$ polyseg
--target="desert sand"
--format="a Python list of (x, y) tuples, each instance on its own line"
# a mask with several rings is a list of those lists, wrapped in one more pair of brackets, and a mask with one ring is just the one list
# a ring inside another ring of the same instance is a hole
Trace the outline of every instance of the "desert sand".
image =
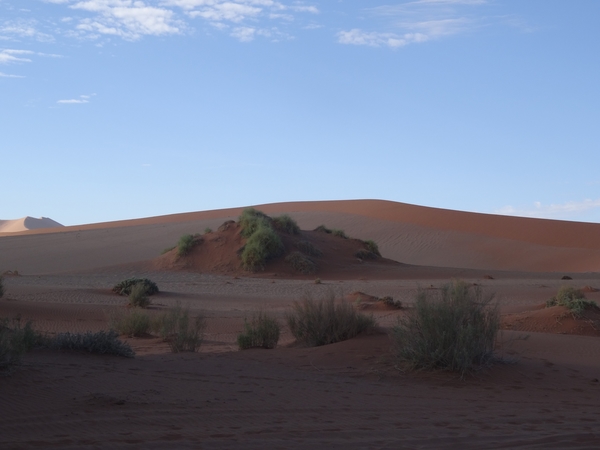
[[(152, 311), (160, 311), (178, 303), (208, 317), (207, 335), (199, 353), (171, 353), (167, 345), (156, 338), (124, 338), (136, 351), (135, 359), (43, 350), (29, 352), (12, 375), (0, 377), (0, 448), (582, 448), (598, 448), (600, 440), (600, 326), (595, 316), (576, 321), (561, 307), (547, 309), (542, 306), (564, 284), (585, 289), (587, 299), (600, 300), (600, 224), (518, 218), (443, 210), (376, 200), (289, 203), (255, 206), (269, 215), (289, 213), (305, 231), (322, 224), (345, 230), (349, 236), (376, 241), (386, 261), (375, 262), (330, 258), (322, 273), (308, 276), (290, 274), (277, 263), (254, 275), (219, 259), (216, 243), (208, 261), (222, 261), (211, 265), (200, 257), (182, 265), (162, 250), (172, 247), (183, 233), (199, 233), (237, 218), (242, 209), (229, 209), (78, 226), (23, 230), (0, 236), (0, 273), (4, 273), (5, 296), (0, 300), (0, 317), (20, 316), (33, 321), (35, 328), (48, 333), (107, 330), (110, 315), (125, 309), (128, 300), (109, 292), (114, 283), (132, 276), (152, 278), (162, 291), (153, 298)], [(450, 372), (402, 372), (393, 359), (387, 334), (403, 311), (373, 306), (376, 297), (391, 296), (409, 308), (419, 288), (433, 291), (456, 277), (479, 286), (487, 293), (495, 293), (502, 315), (503, 329), (498, 338), (499, 363), (463, 379)], [(260, 309), (267, 309), (282, 319), (293, 301), (308, 295), (318, 297), (331, 292), (374, 314), (379, 326), (377, 333), (314, 349), (297, 346), (285, 326), (277, 349), (238, 351), (235, 341), (245, 319)]]
[(11, 233), (16, 233), (25, 231), (46, 229), (51, 228), (63, 227), (63, 225), (47, 217), (35, 218), (27, 216), (23, 218), (14, 220), (0, 220), (0, 234)]

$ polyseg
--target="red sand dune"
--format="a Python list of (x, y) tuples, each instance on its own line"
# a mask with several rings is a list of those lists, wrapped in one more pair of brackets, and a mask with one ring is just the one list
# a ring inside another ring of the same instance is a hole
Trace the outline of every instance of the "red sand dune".
[[(268, 214), (288, 213), (297, 220), (302, 229), (312, 229), (321, 224), (345, 230), (348, 235), (362, 239), (372, 239), (377, 242), (384, 257), (407, 264), (427, 266), (517, 271), (562, 272), (600, 272), (600, 224), (525, 218), (463, 212), (417, 206), (380, 200), (357, 200), (353, 201), (300, 202), (260, 205), (256, 207)], [(0, 237), (0, 270), (19, 270), (24, 273), (40, 273), (94, 269), (98, 267), (135, 262), (155, 258), (164, 248), (174, 245), (181, 234), (200, 232), (206, 227), (217, 228), (224, 220), (237, 219), (243, 208), (228, 209), (179, 214), (131, 220), (21, 232)]]

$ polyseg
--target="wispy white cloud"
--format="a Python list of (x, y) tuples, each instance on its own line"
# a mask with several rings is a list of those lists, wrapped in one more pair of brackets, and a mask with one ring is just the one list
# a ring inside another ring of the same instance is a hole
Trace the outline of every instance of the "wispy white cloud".
[(97, 94), (92, 94), (90, 95), (80, 95), (79, 98), (71, 99), (58, 100), (57, 103), (60, 104), (85, 104), (89, 103), (91, 98)]
[(540, 202), (534, 202), (533, 207), (525, 208), (516, 208), (509, 205), (494, 211), (495, 214), (529, 217), (556, 219), (563, 219), (574, 218), (578, 215), (596, 209), (600, 208), (600, 198), (595, 200), (590, 199), (586, 199), (582, 201), (571, 201), (559, 204), (555, 204), (545, 205)]
[(0, 77), (3, 78), (24, 78), (24, 76), (9, 74), (5, 74), (7, 73), (0, 72)]
[(383, 5), (370, 8), (365, 12), (372, 17), (382, 19), (387, 23), (385, 31), (366, 31), (357, 28), (342, 31), (337, 34), (339, 44), (345, 44), (375, 46), (386, 46), (392, 48), (398, 48), (409, 44), (426, 42), (454, 35), (472, 30), (481, 25), (481, 18), (475, 14), (475, 7), (487, 4), (487, 0), (417, 0), (410, 2), (393, 5)]
[(21, 63), (31, 62), (31, 59), (24, 55), (32, 55), (35, 53), (28, 50), (8, 49), (0, 50), (0, 64)]
[(50, 42), (54, 41), (54, 37), (50, 34), (41, 32), (38, 28), (38, 24), (36, 20), (28, 19), (19, 19), (6, 21), (0, 24), (0, 39), (5, 40), (19, 40), (25, 38), (31, 39), (42, 42)]

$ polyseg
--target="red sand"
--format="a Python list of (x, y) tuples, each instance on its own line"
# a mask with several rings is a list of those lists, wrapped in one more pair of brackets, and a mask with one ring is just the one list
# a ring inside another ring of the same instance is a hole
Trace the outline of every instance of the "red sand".
[[(151, 267), (163, 248), (173, 246), (181, 234), (200, 232), (239, 215), (240, 209), (203, 212), (51, 230), (30, 231), (0, 238), (0, 273), (18, 270), (19, 276), (4, 276), (5, 295), (0, 301), (0, 317), (20, 316), (34, 321), (34, 327), (49, 333), (107, 329), (111, 315), (123, 310), (128, 299), (110, 294), (111, 285), (129, 276), (147, 276), (157, 282), (162, 292), (153, 297), (152, 314), (179, 303), (190, 307), (192, 314), (205, 313), (208, 321), (207, 335), (199, 353), (174, 354), (157, 338), (127, 339), (138, 353), (135, 359), (38, 350), (26, 355), (21, 366), (0, 381), (0, 448), (597, 448), (600, 436), (596, 426), (600, 415), (600, 344), (594, 314), (577, 321), (563, 308), (539, 308), (563, 283), (585, 289), (587, 299), (600, 301), (600, 225), (464, 213), (379, 201), (288, 203), (259, 207), (270, 215), (288, 211), (307, 230), (321, 224), (344, 229), (349, 236), (377, 241), (384, 256), (403, 263), (366, 271), (340, 258), (317, 285), (311, 277), (291, 277), (278, 268), (257, 276), (240, 272), (236, 266), (229, 275), (207, 273), (211, 267)], [(391, 296), (409, 308), (419, 288), (432, 293), (451, 278), (462, 278), (496, 294), (504, 319), (497, 349), (504, 362), (461, 380), (451, 373), (401, 372), (392, 355), (387, 334), (405, 310), (379, 307), (378, 297)], [(235, 342), (245, 320), (261, 308), (283, 319), (292, 302), (306, 296), (321, 297), (331, 292), (372, 312), (380, 325), (379, 333), (319, 348), (298, 348), (285, 325), (278, 349), (238, 351)], [(210, 259), (213, 268), (219, 266), (222, 254), (213, 248)], [(560, 280), (567, 272), (574, 280)]]

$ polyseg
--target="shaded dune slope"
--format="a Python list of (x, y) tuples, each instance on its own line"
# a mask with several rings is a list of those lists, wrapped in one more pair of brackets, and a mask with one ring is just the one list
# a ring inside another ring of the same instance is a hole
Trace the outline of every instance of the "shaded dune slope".
[[(407, 264), (426, 266), (532, 272), (600, 272), (600, 224), (523, 218), (453, 211), (378, 200), (355, 200), (351, 201), (300, 202), (260, 205), (255, 207), (270, 215), (289, 213), (303, 229), (313, 229), (321, 224), (345, 230), (347, 234), (360, 239), (371, 239), (377, 242), (384, 257)], [(172, 246), (182, 234), (199, 232), (206, 227), (216, 228), (226, 220), (237, 219), (243, 208), (228, 209), (178, 214), (140, 219), (22, 232), (0, 238), (0, 270), (15, 269), (25, 273), (46, 273), (76, 270), (86, 270), (111, 265), (130, 263), (154, 258), (166, 247)]]

